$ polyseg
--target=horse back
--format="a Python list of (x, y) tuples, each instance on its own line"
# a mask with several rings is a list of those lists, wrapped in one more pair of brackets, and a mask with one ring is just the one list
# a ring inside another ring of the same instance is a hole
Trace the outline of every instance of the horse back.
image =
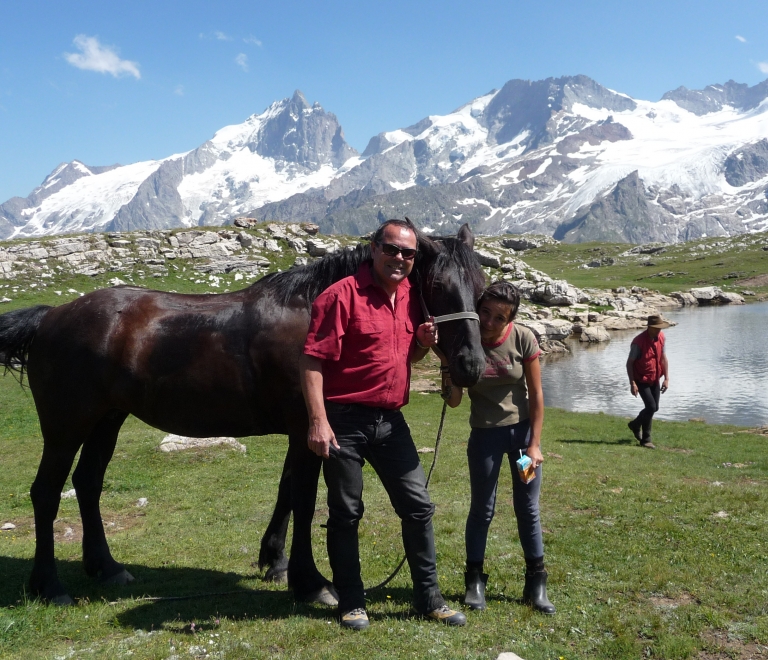
[(115, 408), (127, 412), (162, 430), (200, 437), (216, 435), (242, 436), (285, 431), (284, 406), (302, 404), (297, 365), (308, 321), (307, 311), (273, 304), (257, 286), (227, 294), (199, 295), (174, 294), (131, 287), (117, 287), (95, 291), (67, 304), (50, 310), (43, 319), (29, 354), (29, 380), (38, 408), (69, 409), (71, 415), (97, 416)]

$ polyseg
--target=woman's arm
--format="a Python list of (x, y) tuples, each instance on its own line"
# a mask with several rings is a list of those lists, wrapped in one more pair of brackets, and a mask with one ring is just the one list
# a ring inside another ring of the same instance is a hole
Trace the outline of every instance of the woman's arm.
[(531, 429), (530, 443), (526, 454), (532, 459), (534, 469), (543, 462), (543, 456), (540, 449), (541, 436), (544, 414), (544, 402), (539, 359), (537, 358), (524, 363), (524, 370), (528, 392)]
[(463, 389), (461, 387), (455, 386), (452, 383), (447, 363), (441, 355), (441, 396), (451, 408), (457, 407), (461, 402), (463, 393)]

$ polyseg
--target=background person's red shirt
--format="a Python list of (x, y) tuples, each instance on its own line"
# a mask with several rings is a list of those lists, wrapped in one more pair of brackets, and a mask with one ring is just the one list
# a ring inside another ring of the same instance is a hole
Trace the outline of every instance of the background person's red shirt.
[(421, 322), (422, 313), (415, 295), (411, 297), (411, 286), (407, 278), (397, 287), (394, 310), (385, 291), (374, 283), (370, 264), (362, 264), (358, 273), (334, 283), (317, 298), (312, 307), (310, 326), (303, 353), (323, 360), (323, 393), (326, 400), (338, 403), (353, 403), (388, 409), (398, 409), (408, 403), (411, 370), (410, 361), (415, 345), (415, 330)]

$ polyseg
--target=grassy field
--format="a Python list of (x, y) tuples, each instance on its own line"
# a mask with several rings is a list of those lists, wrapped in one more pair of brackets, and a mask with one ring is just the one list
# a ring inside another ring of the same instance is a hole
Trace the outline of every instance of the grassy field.
[[(658, 422), (656, 453), (637, 447), (622, 418), (547, 410), (544, 435), (545, 473), (542, 501), (550, 596), (559, 611), (554, 617), (539, 616), (520, 603), (523, 565), (511, 504), (509, 472), (502, 474), (497, 516), (492, 525), (487, 557), (489, 610), (470, 614), (468, 627), (454, 630), (412, 616), (409, 580), (401, 574), (385, 590), (368, 594), (372, 627), (362, 635), (340, 630), (328, 608), (294, 603), (284, 587), (263, 582), (253, 563), (271, 510), (286, 442), (282, 437), (250, 438), (246, 454), (221, 449), (165, 454), (157, 449), (163, 434), (129, 418), (106, 478), (102, 506), (112, 550), (138, 580), (128, 587), (104, 587), (86, 577), (80, 566), (80, 527), (76, 499), (63, 499), (55, 527), (60, 574), (79, 605), (60, 609), (27, 598), (24, 589), (35, 550), (29, 487), (35, 473), (42, 446), (31, 396), (7, 376), (0, 379), (0, 523), (13, 522), (17, 528), (0, 533), (0, 658), (491, 658), (510, 650), (527, 659), (622, 658), (750, 658), (768, 655), (768, 465), (767, 438), (732, 428), (693, 423)], [(435, 522), (441, 588), (453, 604), (458, 606), (463, 592), (463, 530), (469, 494), (465, 454), (468, 408), (450, 409), (431, 492), (437, 507)], [(361, 527), (361, 551), (365, 584), (376, 584), (394, 567), (402, 554), (398, 522), (375, 475), (366, 468), (366, 515)], [(442, 401), (434, 394), (415, 394), (405, 411), (419, 448), (434, 444)], [(329, 576), (321, 525), (326, 518), (322, 488), (314, 527), (315, 551), (320, 569)], [(241, 592), (165, 602), (141, 598)], [(144, 508), (135, 505), (142, 496), (149, 500)]]
[[(543, 271), (555, 278), (564, 279), (578, 287), (612, 288), (639, 285), (665, 293), (679, 290), (686, 291), (692, 287), (713, 285), (732, 291), (750, 290), (760, 298), (768, 294), (768, 249), (768, 234), (761, 233), (727, 238), (711, 238), (665, 246), (664, 252), (648, 255), (620, 256), (633, 246), (626, 244), (592, 243), (547, 245), (525, 252), (523, 259), (533, 267)], [(594, 268), (581, 268), (584, 263), (612, 259), (615, 263)]]

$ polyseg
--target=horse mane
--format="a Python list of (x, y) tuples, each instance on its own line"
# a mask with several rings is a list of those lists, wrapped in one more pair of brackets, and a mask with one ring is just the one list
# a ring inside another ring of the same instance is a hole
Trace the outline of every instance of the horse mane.
[[(292, 268), (286, 271), (271, 273), (257, 281), (253, 286), (261, 286), (267, 288), (280, 304), (287, 306), (294, 297), (302, 297), (308, 308), (320, 294), (333, 283), (356, 273), (362, 263), (371, 261), (370, 244), (360, 243), (355, 246), (345, 248), (306, 265)], [(485, 286), (484, 275), (471, 248), (462, 241), (454, 237), (427, 237), (420, 233), (419, 238), (419, 251), (411, 278), (420, 270), (429, 255), (434, 255), (425, 276), (430, 281), (437, 278), (450, 265), (462, 271), (469, 280), (478, 299)]]
[(359, 244), (325, 256), (320, 259), (303, 266), (294, 267), (286, 271), (271, 273), (260, 279), (254, 284), (267, 287), (280, 304), (287, 305), (295, 296), (300, 296), (305, 300), (308, 307), (327, 288), (333, 283), (356, 273), (362, 263), (371, 260), (370, 246), (366, 244)]

